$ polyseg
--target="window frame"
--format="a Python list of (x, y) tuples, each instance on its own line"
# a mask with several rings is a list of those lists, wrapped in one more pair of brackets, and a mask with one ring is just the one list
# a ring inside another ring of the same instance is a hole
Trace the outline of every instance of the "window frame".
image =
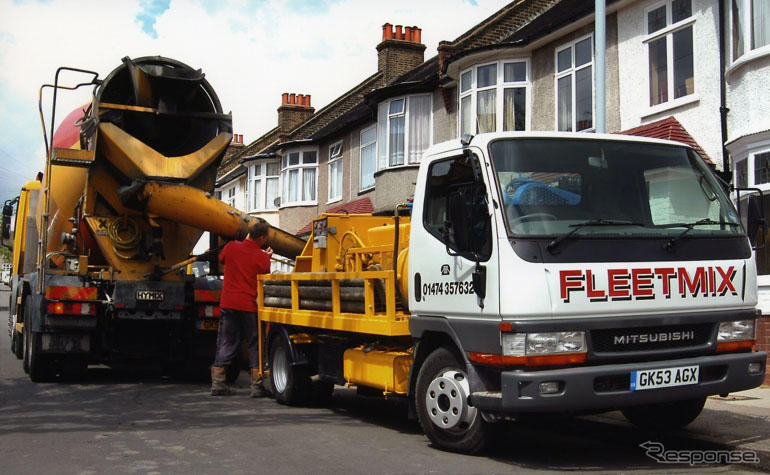
[[(341, 201), (343, 197), (344, 165), (343, 156), (343, 140), (340, 140), (329, 145), (328, 169), (327, 190), (328, 188), (327, 200), (327, 204), (339, 201)], [(341, 168), (340, 173), (340, 180), (337, 185), (339, 189), (338, 194), (332, 196), (332, 180), (333, 166)], [(332, 154), (337, 147), (339, 147), (338, 154), (332, 156)]]
[[(559, 114), (558, 87), (559, 79), (570, 76), (571, 80), (571, 93), (570, 97), (571, 105), (571, 131), (576, 132), (591, 132), (595, 130), (596, 122), (596, 76), (595, 59), (596, 51), (594, 34), (592, 32), (562, 44), (554, 49), (554, 114), (555, 119), (554, 130), (559, 132)], [(591, 126), (583, 129), (577, 130), (576, 95), (576, 72), (591, 67)], [(591, 50), (590, 61), (579, 66), (575, 67), (575, 46), (586, 39), (590, 39)], [(558, 59), (559, 53), (570, 48), (571, 63), (569, 68), (561, 72), (558, 71)]]
[[(360, 130), (359, 135), (359, 192), (370, 190), (374, 188), (376, 184), (376, 181), (374, 177), (377, 171), (378, 158), (377, 151), (377, 123)], [(363, 169), (364, 171), (363, 162), (363, 151), (365, 147), (369, 147), (373, 145), (374, 147), (374, 171), (372, 174), (372, 184), (368, 186), (364, 187), (363, 178)], [(373, 130), (374, 134), (374, 140), (366, 143), (363, 142), (363, 137), (364, 133)]]
[[(317, 205), (318, 201), (318, 185), (319, 155), (317, 147), (302, 147), (292, 149), (283, 153), (280, 161), (280, 180), (279, 184), (280, 188), (281, 204), (279, 208), (291, 206), (300, 206)], [(304, 169), (315, 169), (314, 192), (315, 200), (303, 200), (302, 197), (304, 174)], [(298, 200), (294, 201), (287, 201), (288, 195), (285, 191), (288, 191), (289, 184), (288, 175), (292, 170), (298, 170), (297, 191)], [(304, 163), (305, 153), (315, 153), (315, 163)], [(293, 165), (289, 165), (289, 156), (295, 153), (299, 153), (298, 163)], [(285, 157), (286, 163), (283, 162)]]
[(234, 182), (221, 189), (220, 194), (221, 192), (221, 201), (225, 202), (228, 205), (234, 208), (238, 209), (235, 202), (236, 200), (236, 189), (238, 183)]
[[(376, 159), (376, 173), (383, 170), (419, 165), (423, 157), (416, 161), (411, 160), (410, 147), (410, 102), (412, 98), (419, 97), (427, 97), (430, 102), (429, 106), (428, 147), (433, 146), (433, 94), (430, 92), (391, 97), (379, 103), (378, 105), (376, 137), (377, 146)], [(391, 153), (390, 146), (391, 119), (403, 117), (404, 123), (404, 138), (403, 163), (392, 165), (390, 158)], [(404, 101), (402, 113), (391, 113), (390, 110), (391, 103), (400, 100)], [(381, 118), (386, 121), (385, 128), (381, 127)], [(384, 159), (384, 165), (381, 159)], [(384, 131), (384, 135), (380, 133)]]
[[(697, 62), (695, 61), (697, 45), (695, 39), (695, 24), (697, 19), (692, 0), (690, 0), (691, 10), (690, 16), (672, 24), (673, 11), (672, 6), (674, 0), (661, 0), (644, 8), (644, 36), (641, 42), (645, 45), (647, 73), (647, 99), (648, 115), (664, 110), (689, 103), (697, 99), (697, 88), (695, 80), (697, 76)], [(673, 41), (674, 34), (687, 28), (691, 28), (693, 68), (693, 88), (692, 92), (679, 97), (675, 97), (674, 73), (675, 67)], [(669, 95), (666, 100), (656, 104), (651, 104), (651, 79), (649, 71), (650, 63), (650, 44), (664, 37), (666, 42), (666, 87)], [(663, 6), (666, 10), (666, 26), (649, 34), (649, 13)]]
[[(279, 207), (275, 206), (271, 207), (268, 203), (267, 188), (267, 184), (268, 180), (277, 180), (277, 187), (275, 199), (281, 196), (280, 182), (281, 174), (280, 168), (282, 164), (280, 160), (270, 160), (254, 162), (248, 165), (247, 200), (248, 207), (249, 212), (256, 212), (277, 211)], [(256, 198), (255, 185), (256, 181), (260, 181), (262, 185), (261, 190), (260, 206), (255, 205)], [(270, 164), (277, 164), (279, 169), (278, 175), (267, 175), (268, 167)], [(260, 170), (260, 174), (255, 173), (258, 166)]]
[[(524, 132), (531, 129), (531, 98), (532, 94), (531, 69), (531, 59), (527, 57), (510, 57), (475, 64), (460, 71), (457, 87), (458, 95), (457, 129), (459, 138), (463, 135), (462, 100), (470, 96), (471, 126), (471, 134), (475, 135), (479, 133), (478, 110), (478, 93), (495, 89), (495, 132), (503, 132), (505, 116), (504, 94), (506, 89), (525, 88)], [(525, 81), (505, 81), (505, 65), (511, 63), (525, 63)], [(496, 64), (496, 79), (494, 85), (478, 87), (478, 69)], [(469, 90), (462, 91), (462, 77), (467, 73), (471, 74)], [(514, 115), (514, 124), (517, 119)], [(515, 127), (511, 130), (516, 131)]]
[[(755, 178), (755, 156), (761, 154), (770, 153), (770, 139), (764, 139), (747, 145), (743, 147), (735, 153), (731, 154), (733, 157), (738, 156), (738, 158), (733, 158), (733, 183), (737, 183), (737, 171), (740, 162), (746, 161), (746, 188), (758, 188), (764, 193), (770, 193), (770, 182), (757, 184)], [(761, 286), (770, 286), (770, 273), (766, 274), (759, 274), (760, 270), (758, 265), (757, 274), (757, 284)], [(731, 196), (736, 207), (740, 207), (740, 203), (735, 203), (735, 194)], [(741, 194), (742, 198), (747, 195)], [(755, 254), (754, 259), (758, 259)]]
[[(754, 26), (753, 17), (753, 0), (722, 0), (727, 2), (727, 10), (729, 30), (728, 39), (729, 64), (728, 73), (746, 63), (770, 55), (770, 43), (759, 47), (752, 47), (753, 41), (753, 30)], [(743, 8), (743, 14), (740, 21), (744, 35), (743, 40), (744, 50), (741, 55), (735, 57), (733, 35), (735, 32), (735, 19), (733, 15), (733, 1), (739, 1)]]

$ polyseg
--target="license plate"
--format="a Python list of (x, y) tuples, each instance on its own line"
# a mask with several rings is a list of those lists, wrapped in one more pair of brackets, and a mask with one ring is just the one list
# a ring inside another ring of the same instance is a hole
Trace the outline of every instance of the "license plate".
[(211, 330), (215, 331), (218, 330), (218, 320), (212, 319), (197, 320), (197, 328), (200, 330)]
[(641, 390), (686, 385), (697, 384), (699, 379), (699, 366), (690, 366), (669, 368), (632, 371), (630, 381), (630, 390)]
[(150, 290), (136, 290), (136, 300), (147, 301), (163, 301), (165, 296), (164, 295), (164, 291)]

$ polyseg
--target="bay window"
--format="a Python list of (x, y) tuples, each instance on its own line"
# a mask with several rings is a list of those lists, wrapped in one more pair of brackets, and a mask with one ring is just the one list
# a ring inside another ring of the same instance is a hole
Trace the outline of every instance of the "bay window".
[[(761, 189), (763, 193), (762, 204), (764, 216), (770, 215), (770, 140), (765, 136), (764, 140), (750, 144), (733, 155), (739, 157), (734, 159), (734, 182), (736, 187)], [(760, 241), (754, 244), (760, 246), (755, 250), (758, 278), (758, 284), (765, 289), (770, 285), (770, 235), (760, 233)], [(747, 207), (748, 196), (755, 193), (744, 191), (740, 192), (741, 201), (738, 205), (741, 211), (741, 217), (745, 226), (747, 225), (748, 205)]]
[(248, 167), (249, 185), (249, 211), (260, 211), (278, 209), (275, 203), (278, 196), (279, 186), (280, 162), (262, 162), (253, 164)]
[(282, 197), (282, 206), (289, 205), (316, 204), (316, 176), (318, 164), (317, 150), (299, 150), (285, 153), (282, 158), (281, 167)]
[(360, 168), (361, 172), (360, 183), (360, 190), (365, 190), (375, 186), (374, 174), (377, 168), (376, 156), (377, 150), (376, 131), (376, 127), (373, 126), (361, 131), (360, 138)]
[(686, 96), (694, 93), (694, 59), (692, 0), (667, 0), (646, 10), (645, 20), (647, 36), (644, 40), (648, 46), (650, 107)]
[(557, 131), (579, 131), (593, 128), (593, 36), (589, 35), (556, 49), (556, 77)]
[(731, 6), (730, 10), (732, 30), (731, 38), (732, 46), (732, 60), (735, 61), (744, 55), (755, 50), (763, 49), (770, 50), (767, 46), (770, 45), (770, 3), (766, 0), (730, 0)]
[(432, 95), (413, 95), (388, 100), (379, 104), (378, 110), (377, 139), (379, 143), (377, 168), (382, 169), (420, 162), (423, 152), (431, 145)]
[(528, 60), (502, 60), (491, 63), (479, 65), (461, 72), (459, 84), (459, 135), (501, 131), (525, 130), (527, 116)]
[(328, 189), (328, 201), (330, 202), (342, 199), (343, 166), (342, 153), (342, 140), (330, 146), (329, 151), (329, 171), (328, 178), (329, 182)]

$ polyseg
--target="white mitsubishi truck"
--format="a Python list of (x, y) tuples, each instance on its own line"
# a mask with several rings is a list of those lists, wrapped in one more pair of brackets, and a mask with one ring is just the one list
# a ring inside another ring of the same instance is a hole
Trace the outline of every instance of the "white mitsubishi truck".
[(720, 182), (693, 149), (680, 143), (619, 135), (540, 133), (482, 134), (433, 146), (423, 158), (416, 186), (409, 244), (409, 329), (415, 345), (409, 392), (424, 431), (439, 447), (472, 452), (485, 443), (491, 423), (506, 416), (550, 412), (596, 412), (618, 409), (634, 424), (659, 429), (680, 428), (699, 416), (707, 396), (758, 387), (765, 377), (766, 353), (754, 351), (757, 294), (755, 261), (749, 236), (757, 232), (757, 222), (745, 226)]

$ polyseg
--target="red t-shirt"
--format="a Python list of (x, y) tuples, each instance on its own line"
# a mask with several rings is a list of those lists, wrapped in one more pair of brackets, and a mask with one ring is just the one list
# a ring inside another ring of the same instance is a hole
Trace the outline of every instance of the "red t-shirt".
[(270, 269), (270, 256), (260, 248), (258, 244), (247, 237), (242, 241), (232, 241), (226, 244), (219, 256), (219, 261), (225, 265), (223, 288), (221, 294), (220, 307), (230, 309), (252, 312), (256, 312), (257, 275), (268, 273)]

